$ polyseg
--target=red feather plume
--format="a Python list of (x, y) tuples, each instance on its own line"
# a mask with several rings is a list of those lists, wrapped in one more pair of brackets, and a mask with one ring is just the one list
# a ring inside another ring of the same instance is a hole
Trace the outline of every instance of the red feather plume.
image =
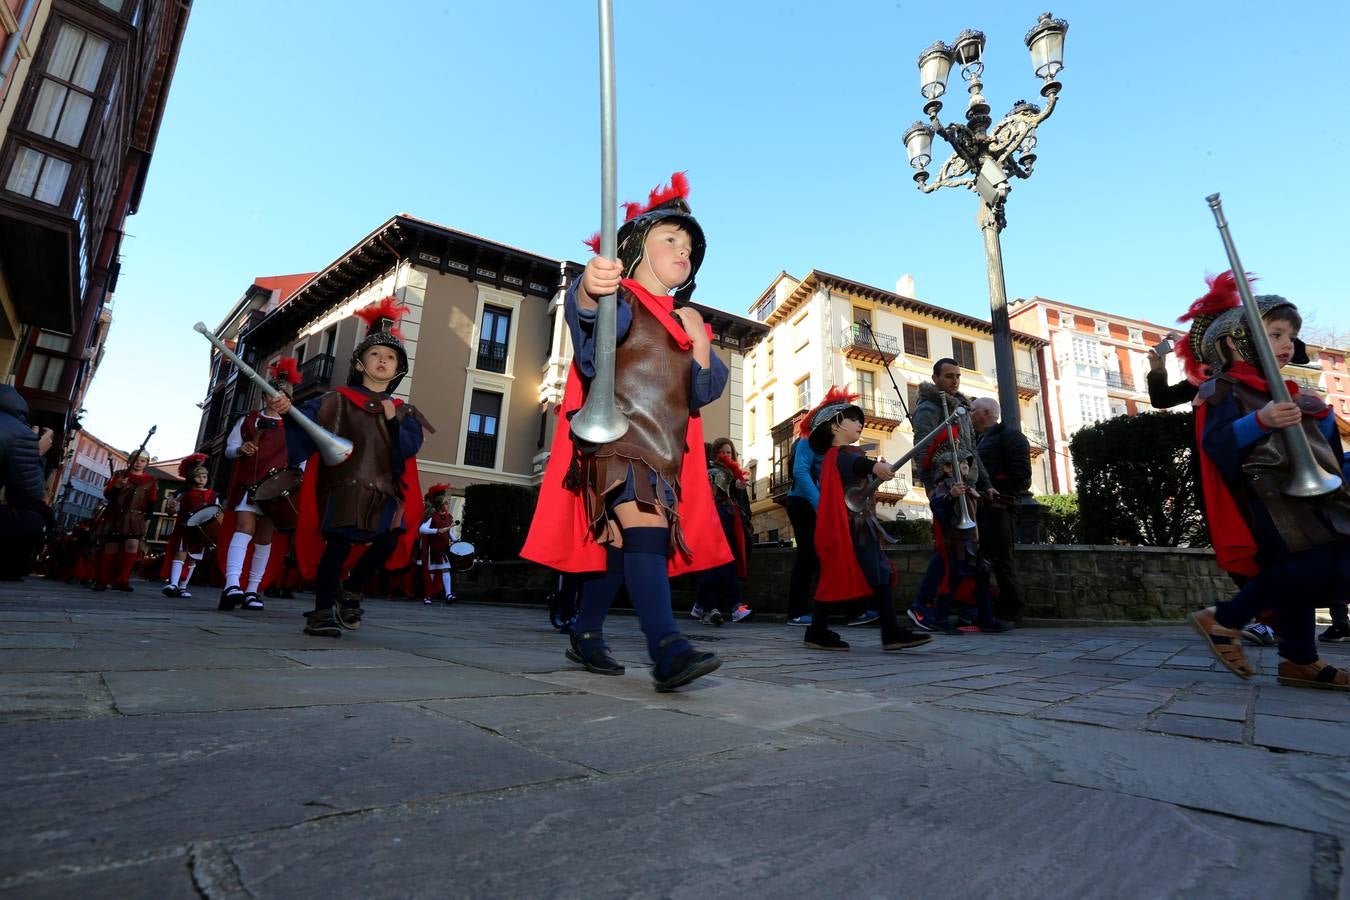
[(854, 391), (836, 386), (831, 386), (827, 391), (822, 401), (810, 410), (800, 422), (798, 428), (798, 435), (803, 438), (809, 438), (811, 431), (810, 423), (818, 411), (827, 405), (839, 402), (851, 403), (860, 396)]
[(269, 377), (273, 379), (283, 378), (293, 385), (299, 384), (302, 378), (299, 368), (298, 360), (294, 357), (281, 357), (269, 367)]
[(208, 458), (206, 454), (200, 453), (194, 453), (184, 458), (179, 464), (178, 471), (179, 477), (184, 479), (188, 478), (192, 470), (205, 463)]
[(427, 491), (427, 496), (433, 496), (444, 493), (450, 490), (450, 485), (447, 483), (438, 483), (431, 486)]
[[(676, 199), (686, 199), (689, 194), (689, 184), (686, 172), (677, 172), (672, 174), (669, 185), (658, 185), (651, 190), (646, 204), (630, 201), (622, 203), (625, 223), (657, 207)], [(599, 231), (583, 242), (595, 253), (600, 254), (600, 235)]]
[(355, 311), (354, 315), (360, 318), (371, 328), (382, 319), (388, 319), (392, 323), (389, 329), (389, 333), (398, 338), (403, 338), (397, 327), (398, 322), (411, 311), (408, 306), (401, 304), (394, 296), (386, 296), (379, 301)]
[[(1193, 302), (1189, 309), (1177, 321), (1191, 321), (1201, 316), (1212, 322), (1212, 317), (1242, 304), (1233, 273), (1229, 270), (1214, 276), (1205, 276), (1210, 291)], [(1183, 371), (1189, 381), (1197, 385), (1209, 376), (1208, 366), (1196, 357), (1192, 343), (1192, 334), (1188, 333), (1175, 349)], [(1248, 281), (1255, 281), (1255, 276), (1247, 272)], [(1196, 324), (1208, 323), (1192, 323), (1191, 332), (1195, 329)]]

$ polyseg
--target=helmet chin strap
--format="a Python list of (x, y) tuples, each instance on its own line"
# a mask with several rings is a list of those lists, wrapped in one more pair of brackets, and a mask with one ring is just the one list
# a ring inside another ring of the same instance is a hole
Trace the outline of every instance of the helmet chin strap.
[(655, 271), (651, 263), (648, 255), (644, 252), (643, 259), (646, 264), (651, 274), (663, 288), (668, 295), (673, 295), (693, 280), (692, 265), (691, 266), (691, 275), (686, 281), (673, 287), (666, 284)]

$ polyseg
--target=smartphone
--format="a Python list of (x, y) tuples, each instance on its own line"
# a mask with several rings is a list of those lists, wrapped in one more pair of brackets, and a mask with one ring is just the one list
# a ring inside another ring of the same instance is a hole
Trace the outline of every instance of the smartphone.
[(1172, 352), (1173, 348), (1172, 340), (1165, 338), (1151, 349), (1160, 357), (1163, 357)]

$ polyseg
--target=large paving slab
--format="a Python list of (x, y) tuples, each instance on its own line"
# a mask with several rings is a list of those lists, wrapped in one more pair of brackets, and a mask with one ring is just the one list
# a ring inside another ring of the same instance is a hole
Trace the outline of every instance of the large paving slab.
[[(726, 660), (719, 672), (671, 695), (652, 691), (643, 637), (631, 615), (612, 615), (605, 630), (625, 676), (593, 676), (568, 663), (542, 609), (368, 602), (366, 624), (336, 641), (301, 634), (306, 598), (270, 602), (263, 613), (218, 613), (211, 590), (189, 600), (167, 600), (150, 584), (116, 596), (33, 580), (0, 586), (0, 811), (0, 895), (30, 897), (491, 897), (920, 896), (1079, 897), (1350, 896), (1350, 776), (1346, 766), (1350, 695), (1277, 686), (1273, 649), (1248, 649), (1261, 675), (1245, 682), (1220, 669), (1185, 627), (1047, 628), (937, 640), (913, 651), (882, 654), (875, 629), (849, 629), (849, 654), (807, 652), (801, 630), (763, 621), (710, 629), (681, 618), (691, 637)], [(1331, 662), (1350, 667), (1350, 644), (1322, 648)]]

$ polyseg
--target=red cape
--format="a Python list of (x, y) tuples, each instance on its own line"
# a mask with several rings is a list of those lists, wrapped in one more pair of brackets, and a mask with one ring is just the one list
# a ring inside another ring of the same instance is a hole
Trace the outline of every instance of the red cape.
[[(1217, 562), (1225, 571), (1254, 578), (1261, 571), (1257, 561), (1257, 545), (1248, 525), (1248, 512), (1230, 490), (1220, 471), (1202, 448), (1208, 404), (1197, 400), (1195, 422), (1197, 451), (1199, 455), (1203, 489), (1207, 508), (1208, 524)], [(1246, 362), (1237, 362), (1225, 373), (1256, 390), (1269, 394), (1269, 384)], [(1286, 380), (1285, 384), (1292, 399), (1298, 395), (1299, 387), (1295, 382)], [(1331, 412), (1327, 406), (1321, 413), (1312, 415), (1320, 420)]]
[[(306, 476), (301, 483), (298, 524), (295, 532), (296, 556), (302, 576), (308, 580), (315, 577), (325, 544), (321, 529), (322, 517), (317, 505), (317, 477), (322, 461), (316, 453), (309, 458), (305, 468)], [(405, 461), (402, 479), (404, 509), (403, 529), (395, 550), (385, 565), (386, 570), (396, 570), (408, 565), (417, 536), (417, 524), (423, 519), (423, 501), (415, 456)], [(364, 411), (365, 396), (345, 385), (334, 389)], [(345, 574), (364, 551), (364, 545), (355, 545), (343, 568)], [(403, 401), (396, 398), (392, 401), (397, 408)]]
[(821, 465), (820, 495), (814, 544), (822, 567), (815, 596), (818, 601), (841, 601), (852, 600), (871, 595), (873, 591), (858, 563), (851, 532), (849, 515), (837, 463), (839, 447), (832, 447), (826, 454)]
[[(580, 374), (574, 362), (569, 371), (562, 402), (556, 411), (559, 418), (536, 509), (521, 557), (563, 572), (585, 572), (604, 571), (607, 565), (605, 548), (591, 536), (582, 496), (562, 485), (575, 453), (570, 435), (569, 415), (584, 403), (584, 390)], [(734, 560), (715, 508), (706, 468), (702, 422), (698, 412), (690, 415), (680, 476), (682, 494), (678, 508), (682, 530), (691, 555), (673, 554), (668, 561), (669, 576), (714, 568)], [(623, 283), (630, 297), (637, 299), (664, 324), (682, 349), (692, 346), (688, 337), (659, 302), (638, 285), (627, 279)]]

